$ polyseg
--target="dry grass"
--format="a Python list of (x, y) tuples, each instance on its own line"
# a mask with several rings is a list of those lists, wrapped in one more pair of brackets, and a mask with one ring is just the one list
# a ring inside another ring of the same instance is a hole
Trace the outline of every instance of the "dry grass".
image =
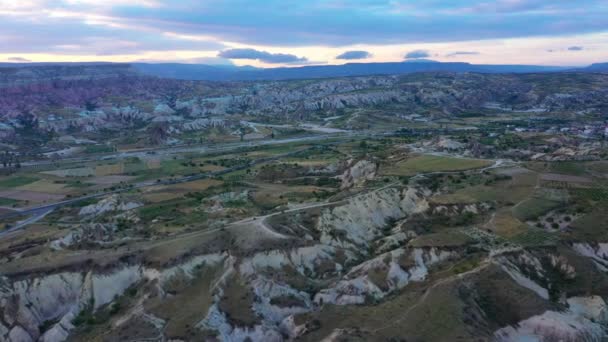
[(530, 186), (519, 186), (510, 181), (506, 183), (496, 184), (492, 186), (486, 186), (482, 185), (470, 186), (456, 191), (450, 194), (444, 194), (433, 197), (431, 201), (438, 204), (450, 204), (471, 203), (497, 201), (507, 203), (517, 203), (527, 198), (533, 194), (534, 188)]
[(411, 176), (419, 173), (432, 172), (461, 171), (480, 168), (488, 166), (492, 164), (492, 162), (487, 160), (458, 158), (438, 156), (428, 155), (421, 155), (398, 162), (394, 165), (386, 167), (381, 170), (382, 173), (388, 175)]
[(128, 182), (135, 178), (135, 177), (131, 176), (119, 175), (109, 175), (105, 176), (101, 176), (95, 177), (89, 181), (94, 184), (101, 185), (110, 185), (117, 184), (121, 182)]
[(95, 175), (95, 171), (93, 168), (87, 167), (84, 167), (80, 168), (68, 169), (62, 170), (60, 170), (46, 171), (40, 173), (43, 174), (51, 175), (64, 178), (65, 177), (86, 177)]
[(409, 243), (409, 245), (415, 248), (430, 247), (453, 247), (462, 246), (467, 244), (471, 242), (471, 239), (466, 235), (462, 233), (454, 231), (447, 230), (442, 232), (438, 233), (423, 235), (416, 238)]
[(485, 228), (490, 230), (494, 233), (502, 237), (507, 238), (511, 238), (526, 231), (528, 228), (526, 224), (515, 218), (510, 210), (505, 209), (497, 212), (486, 225)]
[(157, 192), (150, 192), (143, 195), (142, 196), (143, 199), (149, 202), (156, 203), (157, 203), (174, 199), (181, 197), (185, 194), (184, 193), (180, 191), (159, 191)]
[(194, 279), (188, 281), (177, 288), (171, 290), (172, 296), (165, 298), (153, 298), (146, 306), (149, 311), (162, 319), (166, 320), (167, 324), (164, 331), (168, 338), (175, 339), (187, 340), (197, 333), (196, 324), (202, 320), (206, 315), (212, 303), (212, 295), (211, 286), (221, 273), (221, 267), (209, 267), (203, 266), (197, 273)]
[(248, 288), (242, 279), (237, 275), (233, 279), (229, 279), (226, 283), (223, 289), (224, 291), (223, 295), (219, 303), (219, 307), (222, 312), (226, 313), (228, 320), (241, 327), (252, 327), (260, 320), (255, 314), (252, 309), (254, 298), (254, 294), (252, 290)]
[(165, 265), (173, 261), (178, 260), (186, 255), (192, 255), (197, 254), (218, 252), (227, 248), (228, 238), (222, 231), (202, 231), (199, 232), (184, 234), (178, 237), (172, 238), (168, 238), (164, 240), (145, 247), (144, 256), (146, 261), (152, 264)]
[(150, 159), (146, 160), (146, 167), (149, 169), (157, 169), (161, 168), (161, 160), (159, 159)]
[(123, 163), (118, 163), (120, 164), (100, 165), (96, 166), (95, 169), (95, 174), (96, 176), (100, 176), (117, 175), (122, 174), (125, 172)]
[(221, 171), (225, 169), (226, 168), (218, 165), (208, 164), (203, 165), (205, 166), (200, 167), (200, 171), (205, 172), (212, 172)]
[(57, 184), (50, 180), (43, 179), (26, 185), (21, 186), (16, 189), (26, 191), (32, 191), (48, 193), (57, 194), (65, 194), (70, 190), (65, 189), (65, 184)]
[(4, 191), (0, 191), (0, 197), (23, 201), (38, 202), (54, 201), (63, 199), (65, 197), (60, 194), (56, 194), (40, 192), (33, 191), (19, 190), (6, 190)]
[(190, 191), (200, 191), (205, 190), (213, 186), (221, 185), (223, 182), (218, 180), (212, 179), (202, 179), (199, 180), (183, 183), (172, 185), (168, 188), (170, 189), (172, 188), (181, 190)]

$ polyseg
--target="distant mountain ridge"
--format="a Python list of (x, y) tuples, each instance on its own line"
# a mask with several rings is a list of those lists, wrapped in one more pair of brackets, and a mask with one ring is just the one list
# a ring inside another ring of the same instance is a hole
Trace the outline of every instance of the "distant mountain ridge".
[(296, 67), (258, 68), (247, 66), (214, 65), (198, 64), (162, 63), (7, 63), (0, 63), (0, 78), (12, 73), (8, 70), (30, 73), (32, 78), (52, 78), (61, 75), (71, 77), (101, 77), (105, 75), (133, 75), (137, 73), (145, 75), (174, 79), (189, 80), (224, 81), (252, 81), (306, 79), (379, 75), (393, 75), (423, 72), (441, 72), (498, 74), (519, 73), (540, 73), (569, 71), (576, 72), (608, 72), (608, 63), (598, 63), (585, 67), (579, 68), (563, 66), (511, 65), (493, 65), (473, 64), (462, 62), (440, 62), (428, 60), (416, 60), (416, 61), (377, 63), (349, 63), (341, 65), (316, 65)]
[(133, 63), (134, 68), (145, 74), (157, 76), (191, 80), (232, 81), (274, 80), (281, 80), (315, 78), (400, 74), (441, 71), (446, 72), (508, 73), (554, 72), (574, 69), (572, 67), (552, 66), (517, 65), (478, 65), (461, 62), (448, 62), (421, 61), (414, 62), (360, 63), (351, 63), (340, 65), (330, 65), (270, 68), (234, 67), (190, 64), (155, 64)]
[(137, 76), (138, 72), (132, 65), (124, 63), (19, 63), (0, 63), (0, 88), (19, 86), (30, 84), (36, 84), (61, 80), (68, 81), (115, 78), (133, 76)]
[(608, 72), (608, 63), (597, 63), (593, 64), (588, 67), (584, 68), (585, 71), (594, 72)]

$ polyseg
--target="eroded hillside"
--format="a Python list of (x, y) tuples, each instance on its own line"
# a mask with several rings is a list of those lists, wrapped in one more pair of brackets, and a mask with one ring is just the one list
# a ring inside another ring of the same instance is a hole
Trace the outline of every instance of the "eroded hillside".
[[(154, 182), (56, 208), (38, 221), (1, 236), (0, 336), (7, 341), (168, 340), (282, 341), (287, 340), (389, 340), (394, 339), (447, 341), (476, 339), (510, 341), (536, 336), (546, 339), (602, 341), (608, 321), (606, 302), (608, 257), (602, 217), (606, 202), (602, 188), (608, 170), (605, 161), (578, 162), (581, 169), (566, 168), (564, 163), (465, 157), (467, 145), (448, 138), (413, 143), (398, 138), (334, 141), (310, 148), (304, 143), (293, 143), (287, 149), (300, 152), (284, 155), (285, 146), (257, 147), (227, 155), (181, 155), (178, 163), (217, 170), (228, 160), (253, 160), (277, 156), (255, 165), (198, 180), (186, 178), (174, 183)], [(53, 173), (52, 178), (94, 183), (99, 176)], [(545, 182), (547, 175), (562, 174), (561, 183)]]

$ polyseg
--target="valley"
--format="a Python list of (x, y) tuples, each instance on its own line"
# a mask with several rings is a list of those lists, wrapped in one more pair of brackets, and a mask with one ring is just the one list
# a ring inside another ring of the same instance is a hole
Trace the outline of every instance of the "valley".
[(131, 65), (112, 64), (101, 67), (36, 67), (24, 77), (6, 67), (0, 71), (0, 341), (506, 341), (602, 341), (608, 337), (608, 116), (608, 74), (585, 72), (498, 74), (440, 72), (272, 81), (194, 81), (159, 78), (141, 74)]

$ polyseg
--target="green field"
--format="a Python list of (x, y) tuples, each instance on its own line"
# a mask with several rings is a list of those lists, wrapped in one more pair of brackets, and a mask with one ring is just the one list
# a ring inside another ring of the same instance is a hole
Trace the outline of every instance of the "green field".
[(85, 153), (93, 154), (96, 153), (107, 153), (112, 152), (116, 149), (114, 147), (110, 146), (103, 144), (105, 145), (90, 145), (86, 146), (85, 151)]
[(539, 217), (553, 209), (557, 208), (561, 203), (557, 201), (541, 198), (534, 197), (520, 203), (513, 208), (513, 213), (515, 217), (522, 221), (526, 221), (535, 219)]
[(29, 184), (35, 182), (39, 180), (39, 178), (23, 176), (16, 176), (18, 177), (13, 177), (6, 179), (0, 180), (0, 188), (13, 188)]
[(18, 203), (18, 201), (13, 199), (7, 198), (0, 198), (0, 206), (9, 206)]
[(457, 231), (448, 230), (438, 233), (434, 233), (421, 236), (416, 238), (410, 242), (410, 246), (415, 248), (430, 247), (452, 247), (461, 246), (469, 244), (472, 240), (466, 235)]
[(461, 171), (480, 168), (492, 165), (492, 162), (487, 160), (458, 158), (428, 155), (421, 155), (400, 162), (383, 170), (383, 173), (388, 175), (409, 176), (415, 175), (419, 173), (434, 172), (457, 171)]
[(571, 225), (573, 229), (571, 234), (573, 239), (581, 241), (596, 242), (603, 242), (608, 241), (608, 231), (606, 228), (606, 222), (608, 222), (608, 213), (605, 208), (599, 207), (599, 208), (575, 221)]

